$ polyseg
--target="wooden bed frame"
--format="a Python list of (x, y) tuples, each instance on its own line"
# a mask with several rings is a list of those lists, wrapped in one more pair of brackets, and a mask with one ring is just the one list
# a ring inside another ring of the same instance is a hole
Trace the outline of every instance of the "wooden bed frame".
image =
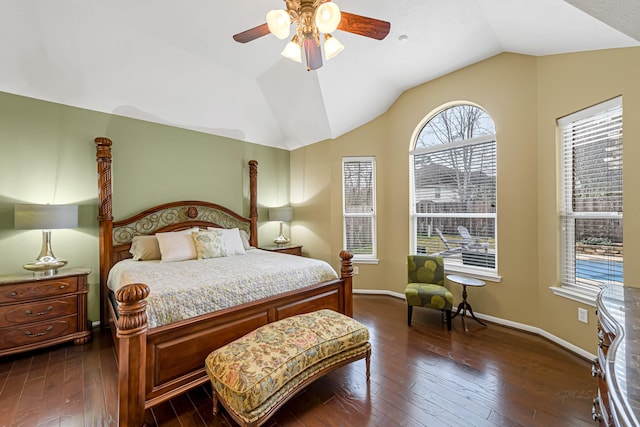
[(107, 280), (109, 271), (116, 262), (131, 257), (129, 250), (133, 236), (189, 228), (194, 226), (231, 228), (238, 227), (249, 233), (251, 246), (257, 246), (257, 161), (249, 161), (250, 187), (250, 218), (245, 218), (217, 204), (199, 201), (174, 202), (154, 207), (125, 220), (113, 222), (112, 211), (111, 154), (112, 141), (107, 138), (96, 138), (98, 178), (101, 325), (111, 327), (118, 360), (118, 374), (119, 426), (140, 426), (144, 424), (144, 410), (208, 381), (203, 362), (211, 351), (228, 343), (265, 324), (294, 315), (325, 308), (332, 309), (349, 316), (353, 316), (351, 253), (342, 250), (340, 278), (260, 300), (150, 329), (147, 324), (146, 299), (150, 289), (144, 284), (137, 283), (124, 286), (116, 294), (118, 314), (111, 303)]

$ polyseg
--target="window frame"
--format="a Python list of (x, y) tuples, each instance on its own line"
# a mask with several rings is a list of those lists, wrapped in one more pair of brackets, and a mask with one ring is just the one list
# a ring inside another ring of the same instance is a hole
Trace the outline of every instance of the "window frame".
[(495, 267), (473, 266), (456, 262), (452, 262), (445, 257), (445, 264), (448, 271), (462, 272), (471, 276), (494, 281), (502, 280), (498, 274), (498, 237), (497, 176), (496, 177), (494, 196), (496, 203), (495, 212), (420, 213), (416, 212), (416, 188), (415, 155), (461, 149), (467, 146), (478, 146), (482, 144), (493, 143), (493, 149), (496, 172), (498, 160), (497, 155), (497, 138), (495, 133), (482, 135), (464, 140), (458, 140), (433, 146), (416, 148), (420, 136), (426, 126), (441, 113), (449, 108), (467, 106), (474, 107), (482, 110), (495, 125), (489, 113), (481, 107), (471, 102), (457, 102), (442, 106), (425, 117), (418, 126), (412, 136), (409, 155), (410, 185), (410, 252), (415, 254), (418, 250), (418, 218), (484, 218), (492, 220), (494, 229), (493, 235), (495, 252)]
[[(371, 228), (370, 232), (372, 249), (370, 254), (359, 254), (352, 252), (353, 255), (352, 262), (364, 264), (378, 264), (377, 251), (377, 217), (376, 178), (376, 160), (375, 156), (346, 156), (342, 158), (341, 170), (342, 180), (342, 229), (343, 247), (347, 250), (351, 250), (348, 244), (348, 231), (347, 218), (371, 218)], [(365, 213), (353, 213), (347, 212), (347, 201), (345, 173), (345, 164), (354, 162), (365, 163), (370, 163), (372, 172), (371, 188), (372, 194), (372, 208), (371, 212)]]
[[(588, 118), (592, 122), (587, 126), (594, 126), (600, 120), (618, 110), (620, 115), (620, 154), (622, 155), (624, 142), (623, 129), (623, 109), (622, 96), (618, 97), (602, 102), (563, 117), (557, 120), (559, 168), (558, 173), (558, 184), (559, 188), (558, 209), (559, 236), (560, 240), (558, 258), (560, 287), (551, 287), (554, 293), (582, 302), (593, 305), (597, 294), (605, 283), (599, 284), (591, 284), (584, 280), (578, 283), (575, 263), (578, 259), (576, 253), (576, 221), (583, 220), (620, 220), (619, 232), (623, 234), (623, 211), (600, 211), (574, 210), (573, 175), (571, 171), (575, 169), (574, 155), (567, 153), (577, 145), (573, 141), (568, 145), (565, 136), (580, 121), (582, 126)], [(611, 138), (601, 141), (599, 145), (610, 144)], [(622, 164), (620, 174), (622, 180), (624, 159), (621, 157)], [(604, 281), (612, 283), (611, 276)], [(578, 146), (585, 143), (579, 140)], [(597, 166), (593, 166), (593, 170), (597, 170)], [(621, 194), (622, 202), (625, 195)], [(612, 262), (607, 257), (606, 262)], [(614, 271), (608, 268), (608, 272)]]

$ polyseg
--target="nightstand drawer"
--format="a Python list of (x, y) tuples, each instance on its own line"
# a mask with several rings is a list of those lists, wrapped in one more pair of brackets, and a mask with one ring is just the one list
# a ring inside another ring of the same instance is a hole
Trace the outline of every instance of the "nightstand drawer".
[(0, 295), (0, 303), (15, 302), (30, 300), (37, 298), (42, 298), (50, 296), (55, 296), (70, 293), (77, 291), (77, 277), (66, 277), (57, 279), (32, 281), (32, 282), (13, 285), (9, 285), (3, 286)]
[(76, 332), (77, 328), (77, 316), (73, 315), (44, 322), (40, 322), (4, 330), (0, 330), (0, 349), (4, 349), (46, 341)]
[(16, 325), (43, 321), (69, 315), (76, 314), (78, 305), (77, 296), (73, 295), (72, 296), (35, 302), (30, 302), (0, 307), (0, 327), (12, 326)]

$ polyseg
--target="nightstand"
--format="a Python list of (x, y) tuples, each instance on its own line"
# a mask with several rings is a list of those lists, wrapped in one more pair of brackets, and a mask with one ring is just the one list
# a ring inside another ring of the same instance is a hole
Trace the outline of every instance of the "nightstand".
[(87, 318), (87, 301), (89, 268), (60, 269), (55, 276), (35, 276), (30, 273), (0, 276), (0, 357), (12, 354), (46, 347), (73, 340), (78, 346), (91, 340), (91, 325)]
[(289, 254), (293, 255), (302, 256), (302, 245), (293, 245), (277, 246), (271, 245), (273, 246), (260, 247), (259, 249), (275, 252)]

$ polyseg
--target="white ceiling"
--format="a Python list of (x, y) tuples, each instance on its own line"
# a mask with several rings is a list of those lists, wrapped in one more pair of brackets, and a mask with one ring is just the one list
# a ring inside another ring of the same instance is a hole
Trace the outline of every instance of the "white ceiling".
[[(232, 35), (263, 23), (267, 10), (285, 7), (283, 0), (0, 0), (0, 91), (175, 126), (289, 150), (341, 135), (383, 114), (404, 90), (502, 52), (542, 55), (609, 48), (640, 46), (640, 1), (629, 0), (336, 0), (342, 10), (391, 22), (391, 32), (385, 40), (379, 41), (339, 31), (334, 34), (347, 48), (317, 71), (307, 72), (305, 66), (288, 61), (279, 55), (285, 43), (269, 35), (243, 45), (232, 40)], [(408, 36), (406, 43), (399, 42), (400, 35)]]

